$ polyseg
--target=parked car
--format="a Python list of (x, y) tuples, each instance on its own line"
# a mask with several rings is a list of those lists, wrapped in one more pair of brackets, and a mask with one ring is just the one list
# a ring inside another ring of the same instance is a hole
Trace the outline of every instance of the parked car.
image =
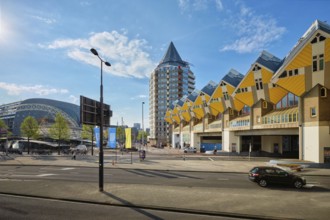
[(196, 153), (197, 151), (198, 150), (194, 147), (185, 147), (184, 149), (183, 147), (183, 152), (186, 153)]
[(76, 152), (78, 154), (87, 154), (87, 150), (88, 152), (86, 145), (79, 145), (72, 149), (72, 152)]
[(277, 167), (267, 166), (261, 166), (259, 167), (255, 167), (251, 169), (248, 175), (248, 178), (252, 181), (258, 183), (261, 187), (265, 187), (270, 184), (277, 184), (294, 186), (296, 188), (302, 188), (305, 184), (306, 186), (306, 182), (305, 178), (295, 174), (293, 172), (287, 171)]

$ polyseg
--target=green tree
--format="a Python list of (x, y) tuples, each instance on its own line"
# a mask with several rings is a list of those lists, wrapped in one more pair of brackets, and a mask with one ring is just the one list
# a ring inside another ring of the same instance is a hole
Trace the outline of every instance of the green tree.
[(3, 134), (7, 134), (8, 130), (8, 127), (2, 119), (0, 119), (0, 134), (2, 135)]
[(121, 143), (124, 143), (125, 139), (125, 131), (123, 127), (117, 127), (116, 132), (116, 140)]
[(81, 135), (82, 139), (87, 139), (93, 141), (95, 138), (93, 134), (94, 125), (93, 127), (93, 125), (89, 125), (83, 124), (82, 129), (82, 131)]
[(12, 135), (12, 133), (10, 132), (8, 127), (5, 122), (1, 119), (0, 120), (0, 136), (4, 135), (3, 136), (8, 138), (8, 137)]
[(65, 118), (59, 113), (57, 113), (55, 119), (55, 123), (51, 126), (49, 130), (50, 136), (54, 139), (58, 141), (58, 153), (60, 156), (60, 145), (61, 141), (68, 140), (70, 137), (70, 132), (68, 124)]
[(143, 139), (146, 143), (147, 139), (147, 132), (140, 130), (138, 133), (137, 139), (138, 141), (142, 141), (142, 136), (143, 138)]
[(37, 120), (33, 117), (31, 116), (27, 116), (22, 123), (20, 128), (21, 130), (22, 135), (26, 136), (28, 139), (28, 155), (30, 152), (30, 138), (37, 138), (38, 136), (39, 126)]

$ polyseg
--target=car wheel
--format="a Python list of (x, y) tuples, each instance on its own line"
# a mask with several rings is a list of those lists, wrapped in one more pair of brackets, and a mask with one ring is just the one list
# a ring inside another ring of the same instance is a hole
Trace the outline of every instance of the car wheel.
[(303, 184), (301, 180), (295, 180), (294, 183), (294, 187), (298, 189), (302, 188)]
[(267, 181), (265, 179), (261, 179), (259, 182), (259, 185), (262, 187), (266, 187), (267, 185)]

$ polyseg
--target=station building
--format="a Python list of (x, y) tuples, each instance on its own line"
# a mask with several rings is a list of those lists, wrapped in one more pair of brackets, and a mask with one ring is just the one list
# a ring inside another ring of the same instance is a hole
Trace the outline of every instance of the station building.
[(35, 118), (38, 122), (40, 126), (40, 135), (43, 137), (49, 137), (48, 128), (54, 123), (55, 119), (57, 113), (60, 113), (67, 121), (71, 131), (71, 139), (79, 139), (81, 130), (80, 125), (80, 107), (74, 104), (63, 102), (55, 100), (38, 98), (33, 98), (31, 99), (27, 99), (23, 101), (0, 105), (0, 117), (6, 124), (13, 135), (18, 137), (21, 136), (20, 128), (21, 124), (27, 116), (31, 116)]
[(228, 72), (218, 83), (210, 82), (205, 87), (177, 100), (167, 109), (164, 119), (172, 128), (171, 146), (176, 147), (193, 146), (202, 152), (215, 149), (225, 152), (235, 152), (241, 154), (248, 154), (270, 156), (280, 156), (300, 159), (320, 163), (330, 163), (330, 99), (329, 95), (330, 81), (330, 27), (327, 23), (316, 20), (290, 51), (286, 57), (281, 59), (266, 51), (262, 52), (244, 75), (233, 69)]

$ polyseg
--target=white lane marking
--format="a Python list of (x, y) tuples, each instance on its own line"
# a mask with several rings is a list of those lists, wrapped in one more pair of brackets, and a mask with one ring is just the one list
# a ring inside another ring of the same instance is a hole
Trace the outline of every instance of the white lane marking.
[(312, 188), (316, 185), (310, 184), (306, 184), (306, 185), (302, 187), (306, 188)]
[(230, 179), (223, 179), (219, 178), (216, 180), (223, 181), (228, 181)]
[(55, 175), (57, 174), (40, 174), (35, 176), (42, 177)]
[(318, 182), (309, 182), (308, 180), (307, 184), (321, 184)]
[(209, 160), (214, 161), (212, 158), (208, 158)]
[(30, 174), (13, 174), (9, 176), (12, 177), (34, 177), (37, 175), (33, 174), (34, 175)]
[(32, 180), (20, 179), (0, 179), (0, 181), (22, 181), (27, 182), (28, 181), (32, 182), (33, 181), (33, 182), (38, 181), (40, 180)]
[(67, 167), (69, 168), (63, 168), (60, 170), (72, 170), (77, 168)]

